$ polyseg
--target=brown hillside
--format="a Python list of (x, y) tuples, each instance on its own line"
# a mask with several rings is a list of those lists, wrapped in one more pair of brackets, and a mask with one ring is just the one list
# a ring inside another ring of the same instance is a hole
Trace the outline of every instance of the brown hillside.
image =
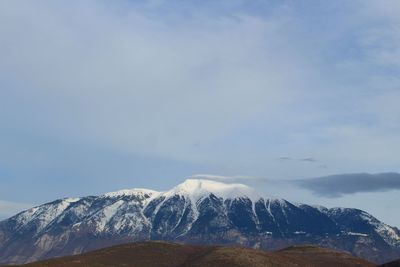
[(330, 267), (337, 266), (349, 267), (362, 266), (371, 267), (376, 265), (342, 252), (316, 247), (293, 247), (275, 252), (267, 252), (259, 250), (234, 247), (200, 246), (175, 244), (163, 242), (145, 242), (141, 243), (132, 243), (103, 249), (79, 255), (57, 258), (19, 266), (28, 267), (127, 267), (229, 267), (265, 267), (318, 266)]

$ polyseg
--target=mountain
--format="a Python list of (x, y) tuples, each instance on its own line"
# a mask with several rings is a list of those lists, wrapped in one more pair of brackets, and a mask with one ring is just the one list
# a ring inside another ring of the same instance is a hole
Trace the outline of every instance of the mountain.
[(60, 199), (22, 212), (0, 223), (0, 264), (23, 263), (59, 256), (76, 254), (109, 246), (136, 241), (161, 240), (197, 244), (237, 245), (268, 250), (274, 250), (293, 245), (310, 244), (346, 251), (373, 262), (381, 263), (400, 258), (400, 231), (378, 220), (371, 215), (361, 210), (345, 208), (336, 208), (330, 209), (302, 204), (294, 204), (282, 199), (264, 198), (251, 188), (241, 184), (226, 184), (214, 181), (189, 179), (165, 193), (144, 189), (123, 190), (99, 196)]
[(120, 266), (133, 267), (137, 266), (156, 267), (202, 267), (206, 266), (221, 267), (263, 267), (267, 266), (274, 267), (315, 266), (334, 267), (338, 266), (345, 267), (374, 267), (376, 265), (367, 261), (354, 257), (349, 254), (333, 250), (316, 247), (292, 247), (281, 251), (273, 252), (267, 252), (258, 250), (235, 247), (201, 246), (186, 245), (152, 241), (154, 242), (134, 243), (121, 245), (86, 253), (80, 255), (57, 258), (39, 262), (23, 265), (25, 267), (37, 267), (41, 266), (54, 267), (75, 267), (84, 266), (99, 267), (103, 266), (114, 267)]

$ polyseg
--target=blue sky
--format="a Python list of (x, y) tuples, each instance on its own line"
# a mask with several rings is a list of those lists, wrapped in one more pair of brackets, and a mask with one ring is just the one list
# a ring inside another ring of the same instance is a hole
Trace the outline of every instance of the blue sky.
[(193, 175), (202, 174), (256, 177), (243, 182), (253, 184), (266, 194), (276, 194), (294, 201), (337, 206), (349, 206), (365, 209), (384, 221), (400, 226), (400, 217), (392, 215), (399, 212), (393, 203), (400, 201), (397, 190), (378, 192), (361, 192), (333, 198), (290, 185), (284, 181), (347, 173), (365, 173), (400, 172), (398, 153), (400, 146), (400, 18), (400, 3), (396, 1), (171, 1), (156, 0), (152, 1), (0, 1), (0, 216), (7, 216), (24, 207), (61, 197), (97, 194), (123, 188), (142, 187), (164, 190)]

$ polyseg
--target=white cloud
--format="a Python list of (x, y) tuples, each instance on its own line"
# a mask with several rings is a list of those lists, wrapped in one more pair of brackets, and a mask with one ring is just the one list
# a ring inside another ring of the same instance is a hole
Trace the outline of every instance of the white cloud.
[(310, 72), (305, 61), (297, 62), (296, 55), (282, 39), (286, 38), (282, 30), (285, 26), (285, 21), (263, 19), (238, 13), (232, 16), (210, 17), (200, 14), (195, 18), (187, 18), (185, 24), (168, 21), (166, 17), (154, 18), (135, 10), (121, 14), (100, 4), (75, 4), (66, 9), (62, 5), (45, 3), (24, 3), (23, 8), (19, 5), (7, 4), (2, 11), (19, 16), (2, 16), (2, 34), (6, 42), (1, 51), (2, 61), (1, 67), (17, 92), (3, 92), (5, 98), (12, 99), (12, 105), (20, 107), (18, 111), (4, 103), (9, 112), (15, 111), (13, 126), (28, 128), (36, 134), (59, 138), (76, 139), (112, 147), (121, 150), (182, 159), (201, 157), (202, 161), (209, 156), (208, 151), (197, 150), (193, 153), (193, 145), (207, 143), (227, 135), (233, 129), (258, 113), (273, 113), (301, 96), (303, 76)]
[[(305, 6), (303, 1), (290, 1), (275, 5), (262, 1), (223, 1), (205, 1), (196, 5), (154, 0), (147, 2), (125, 1), (121, 2), (91, 1), (80, 2), (26, 1), (0, 1), (0, 114), (2, 138), (0, 142), (0, 160), (7, 173), (3, 179), (24, 181), (14, 174), (25, 167), (31, 175), (59, 178), (61, 165), (74, 171), (71, 179), (84, 179), (90, 170), (98, 168), (98, 161), (83, 161), (99, 155), (98, 151), (112, 151), (111, 155), (138, 155), (150, 159), (165, 159), (169, 162), (182, 162), (194, 165), (192, 173), (212, 172), (287, 179), (322, 176), (336, 173), (400, 171), (396, 159), (400, 146), (399, 63), (400, 32), (399, 5), (397, 1), (339, 1)], [(316, 159), (330, 168), (293, 161), (284, 164), (275, 159), (283, 155), (296, 159), (307, 157)], [(62, 165), (65, 147), (84, 155)], [(150, 162), (134, 168), (158, 170)], [(111, 181), (115, 177), (104, 171)], [(118, 175), (124, 176), (123, 165)], [(128, 187), (133, 181), (126, 178)], [(175, 185), (180, 176), (170, 183)], [(160, 177), (165, 175), (163, 171), (158, 171)], [(60, 187), (66, 182), (59, 180)]]
[(193, 174), (190, 178), (196, 179), (200, 179), (219, 180), (230, 181), (239, 180), (258, 180), (259, 178), (248, 176), (226, 176), (207, 174), (196, 174), (194, 176)]

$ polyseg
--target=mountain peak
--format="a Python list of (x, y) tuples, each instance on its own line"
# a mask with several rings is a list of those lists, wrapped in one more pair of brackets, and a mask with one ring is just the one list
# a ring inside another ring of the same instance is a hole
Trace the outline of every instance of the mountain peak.
[(202, 198), (203, 196), (207, 196), (211, 193), (218, 197), (221, 197), (225, 199), (243, 197), (247, 197), (251, 199), (258, 199), (262, 197), (252, 188), (246, 185), (237, 183), (225, 183), (211, 180), (201, 179), (197, 179), (189, 178), (166, 193), (168, 195), (185, 195), (198, 199)]
[(238, 183), (225, 183), (217, 181), (205, 179), (188, 178), (183, 182), (174, 187), (168, 191), (162, 192), (141, 188), (125, 189), (113, 192), (110, 192), (103, 195), (105, 197), (137, 196), (136, 195), (151, 197), (155, 197), (159, 195), (162, 195), (166, 197), (170, 197), (176, 195), (184, 195), (196, 200), (213, 193), (216, 197), (221, 197), (225, 199), (229, 199), (241, 197), (247, 197), (252, 200), (257, 200), (262, 197), (252, 188), (246, 185)]

